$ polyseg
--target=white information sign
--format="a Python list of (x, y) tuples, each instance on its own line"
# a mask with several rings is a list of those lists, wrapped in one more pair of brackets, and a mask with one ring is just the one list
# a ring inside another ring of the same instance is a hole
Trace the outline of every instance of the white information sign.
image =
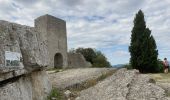
[(16, 66), (20, 66), (20, 62), (22, 61), (22, 57), (20, 53), (16, 52), (6, 51), (5, 52), (6, 66), (10, 67), (11, 65), (11, 67), (14, 66), (15, 67)]

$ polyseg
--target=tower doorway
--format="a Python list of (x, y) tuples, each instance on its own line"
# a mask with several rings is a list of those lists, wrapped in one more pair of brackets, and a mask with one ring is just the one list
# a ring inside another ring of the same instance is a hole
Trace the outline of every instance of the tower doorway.
[(62, 68), (63, 66), (63, 55), (62, 57), (61, 53), (56, 53), (54, 57), (54, 67), (57, 68)]

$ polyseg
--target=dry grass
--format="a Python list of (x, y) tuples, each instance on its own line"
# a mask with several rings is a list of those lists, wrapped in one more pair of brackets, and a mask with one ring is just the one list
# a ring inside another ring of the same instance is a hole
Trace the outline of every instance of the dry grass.
[(156, 74), (149, 74), (155, 81), (165, 83), (170, 83), (170, 73), (166, 74), (164, 73), (160, 73)]
[[(163, 73), (160, 73), (156, 74), (147, 74), (151, 76), (151, 78), (153, 78), (156, 82), (156, 83), (160, 85), (158, 86), (160, 86), (165, 90), (166, 96), (170, 97), (170, 91), (168, 87), (169, 87), (170, 83), (170, 73), (167, 74)], [(169, 85), (168, 86), (168, 84), (169, 84)]]

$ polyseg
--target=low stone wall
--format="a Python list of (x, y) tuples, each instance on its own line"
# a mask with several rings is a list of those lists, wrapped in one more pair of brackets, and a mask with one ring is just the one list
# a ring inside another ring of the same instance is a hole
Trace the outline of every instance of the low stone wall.
[(87, 62), (82, 54), (76, 53), (68, 53), (68, 64), (69, 68), (84, 68), (91, 67), (92, 66), (90, 62)]

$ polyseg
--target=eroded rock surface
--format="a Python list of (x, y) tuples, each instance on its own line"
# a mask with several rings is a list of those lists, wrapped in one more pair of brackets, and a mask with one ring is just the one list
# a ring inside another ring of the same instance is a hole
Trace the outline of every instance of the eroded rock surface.
[(49, 61), (48, 62), (48, 58), (47, 41), (45, 36), (35, 29), (37, 28), (17, 24), (8, 22), (6, 21), (1, 21), (0, 19), (0, 100), (44, 100), (50, 92), (51, 88), (52, 88), (50, 82), (46, 73), (44, 70), (48, 65)]
[(0, 21), (0, 59), (0, 63), (1, 73), (2, 73), (4, 69), (5, 71), (10, 68), (4, 68), (6, 67), (5, 62), (5, 52), (8, 51), (20, 53), (22, 56), (22, 62), (23, 64), (16, 68), (23, 68), (23, 67), (28, 70), (32, 70), (31, 71), (37, 68), (44, 67), (48, 65), (48, 59), (47, 61), (48, 55), (47, 46), (46, 41), (42, 36), (40, 32), (36, 31), (35, 28), (30, 27), (4, 21)]
[(45, 71), (39, 71), (37, 72), (32, 72), (31, 74), (24, 76), (16, 78), (14, 78), (8, 81), (12, 81), (8, 83), (7, 83), (0, 87), (0, 100), (44, 100), (50, 91), (51, 90), (50, 86), (51, 87), (50, 81), (49, 83), (48, 78)]
[(155, 84), (153, 80), (148, 77), (150, 76), (139, 74), (140, 73), (136, 70), (132, 70), (128, 71), (125, 69), (121, 69), (111, 76), (100, 82), (96, 85), (95, 86), (85, 90), (81, 91), (80, 94), (76, 99), (77, 100), (167, 100), (167, 98), (165, 96), (165, 90)]

